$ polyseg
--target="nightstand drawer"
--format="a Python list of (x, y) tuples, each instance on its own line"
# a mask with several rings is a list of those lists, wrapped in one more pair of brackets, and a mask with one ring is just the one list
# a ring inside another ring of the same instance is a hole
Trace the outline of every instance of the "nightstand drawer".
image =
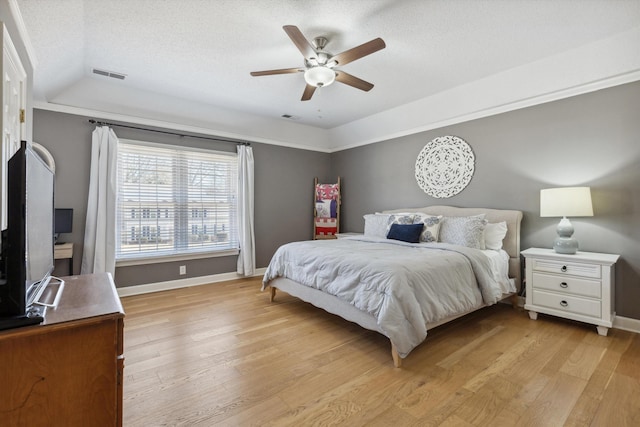
[(596, 300), (552, 293), (543, 291), (533, 290), (533, 304), (537, 306), (550, 308), (556, 310), (579, 314), (597, 318), (601, 318), (601, 304), (600, 300)]
[(554, 291), (564, 293), (562, 294), (577, 295), (597, 298), (601, 298), (602, 285), (600, 281), (575, 278), (575, 277), (537, 273), (533, 273), (533, 281), (532, 285), (534, 290), (539, 289)]
[(592, 278), (601, 279), (601, 267), (597, 264), (587, 264), (572, 262), (553, 261), (541, 259), (532, 259), (533, 265), (533, 271), (575, 276)]

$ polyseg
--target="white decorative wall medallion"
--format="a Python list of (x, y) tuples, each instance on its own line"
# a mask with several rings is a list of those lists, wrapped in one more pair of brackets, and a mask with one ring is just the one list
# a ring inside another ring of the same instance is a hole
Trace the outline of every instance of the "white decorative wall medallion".
[(415, 174), (418, 185), (429, 195), (435, 198), (449, 198), (459, 193), (468, 185), (472, 178), (475, 166), (475, 157), (471, 148), (463, 139), (453, 136), (438, 137), (427, 143), (418, 155), (415, 166)]

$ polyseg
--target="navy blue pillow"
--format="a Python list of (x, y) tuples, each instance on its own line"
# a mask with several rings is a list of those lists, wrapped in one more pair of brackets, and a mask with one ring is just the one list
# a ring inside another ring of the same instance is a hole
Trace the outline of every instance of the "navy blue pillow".
[(418, 224), (392, 224), (387, 236), (388, 239), (398, 240), (411, 243), (419, 243), (419, 238), (425, 224), (420, 223)]

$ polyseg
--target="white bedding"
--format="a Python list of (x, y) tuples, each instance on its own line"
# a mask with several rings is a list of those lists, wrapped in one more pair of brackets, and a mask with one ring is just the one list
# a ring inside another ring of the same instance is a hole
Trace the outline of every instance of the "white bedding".
[(499, 250), (483, 250), (482, 252), (488, 257), (491, 264), (491, 269), (493, 273), (494, 279), (498, 282), (501, 287), (503, 294), (513, 293), (516, 292), (516, 287), (513, 279), (508, 278), (509, 268), (509, 256), (507, 252), (501, 249)]
[(505, 270), (495, 271), (494, 265), (499, 263), (499, 255), (487, 256), (486, 251), (439, 243), (424, 243), (414, 244), (384, 239), (358, 236), (334, 240), (294, 242), (280, 247), (272, 259), (263, 279), (263, 289), (268, 288), (270, 280), (279, 277), (285, 277), (307, 286), (335, 296), (374, 317), (381, 331), (389, 338), (401, 357), (406, 357), (408, 353), (426, 338), (426, 325), (460, 313), (466, 312), (485, 304), (492, 304), (498, 301), (503, 293), (504, 280), (496, 280)]

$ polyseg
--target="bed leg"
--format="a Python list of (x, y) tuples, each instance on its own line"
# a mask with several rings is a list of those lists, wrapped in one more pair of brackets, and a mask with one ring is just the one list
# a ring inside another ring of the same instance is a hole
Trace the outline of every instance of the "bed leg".
[(391, 348), (391, 353), (393, 360), (394, 365), (396, 368), (400, 368), (402, 365), (402, 359), (399, 355), (395, 346), (392, 343)]
[(273, 302), (275, 298), (276, 292), (276, 288), (272, 287), (270, 287), (270, 302)]
[(518, 309), (518, 296), (519, 295), (515, 294), (510, 297), (512, 306), (514, 309)]

